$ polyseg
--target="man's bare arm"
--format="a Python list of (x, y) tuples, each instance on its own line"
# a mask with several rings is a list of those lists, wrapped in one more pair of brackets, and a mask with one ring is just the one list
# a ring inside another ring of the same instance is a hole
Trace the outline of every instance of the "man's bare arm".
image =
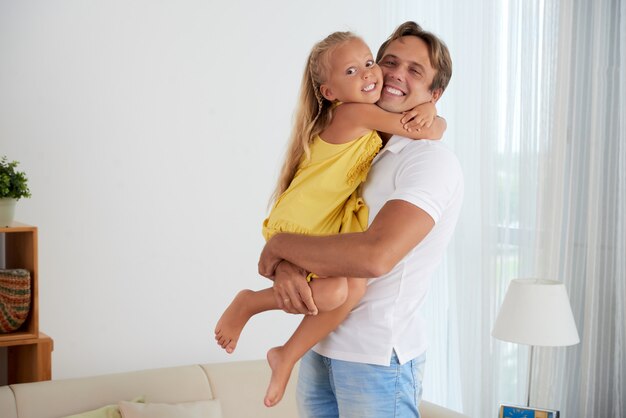
[(390, 200), (382, 208), (367, 231), (360, 233), (344, 234), (320, 237), (295, 234), (277, 234), (265, 246), (259, 262), (259, 273), (267, 277), (272, 277), (276, 267), (281, 260), (286, 260), (311, 272), (330, 277), (337, 276), (370, 278), (381, 276), (389, 271), (414, 247), (428, 234), (434, 225), (434, 221), (426, 212), (414, 205), (403, 200)]

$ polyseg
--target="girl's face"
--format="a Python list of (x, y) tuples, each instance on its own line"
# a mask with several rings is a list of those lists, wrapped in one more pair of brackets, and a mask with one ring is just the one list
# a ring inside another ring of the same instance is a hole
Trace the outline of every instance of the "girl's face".
[(361, 39), (355, 38), (343, 43), (329, 52), (330, 56), (328, 60), (328, 73), (325, 82), (321, 84), (320, 91), (325, 98), (330, 101), (336, 100), (347, 103), (376, 103), (380, 97), (382, 86), (382, 72), (380, 67), (376, 64), (369, 48)]

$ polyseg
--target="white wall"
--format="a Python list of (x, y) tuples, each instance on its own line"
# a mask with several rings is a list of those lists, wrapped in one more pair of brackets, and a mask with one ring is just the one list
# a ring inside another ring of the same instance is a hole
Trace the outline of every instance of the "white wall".
[(297, 318), (274, 312), (255, 318), (244, 332), (236, 354), (227, 357), (213, 342), (212, 330), (218, 317), (238, 288), (261, 288), (269, 283), (256, 275), (257, 256), (263, 244), (260, 228), (287, 138), (304, 61), (312, 44), (332, 31), (351, 29), (361, 34), (375, 49), (399, 22), (379, 22), (381, 8), (376, 0), (295, 2), (287, 0), (256, 2), (230, 1), (76, 0), (0, 1), (0, 154), (21, 161), (20, 168), (28, 173), (33, 198), (19, 201), (18, 220), (39, 226), (40, 328), (54, 338), (53, 377), (60, 378), (190, 363), (262, 358), (268, 348), (283, 342), (297, 324)]

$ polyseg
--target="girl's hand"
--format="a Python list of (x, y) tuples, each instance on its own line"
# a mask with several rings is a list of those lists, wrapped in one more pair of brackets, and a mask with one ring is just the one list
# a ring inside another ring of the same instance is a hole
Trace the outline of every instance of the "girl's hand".
[(434, 102), (427, 102), (417, 106), (411, 110), (404, 113), (404, 115), (401, 120), (404, 129), (410, 132), (414, 130), (419, 131), (423, 128), (430, 128), (434, 120), (437, 115), (437, 111)]

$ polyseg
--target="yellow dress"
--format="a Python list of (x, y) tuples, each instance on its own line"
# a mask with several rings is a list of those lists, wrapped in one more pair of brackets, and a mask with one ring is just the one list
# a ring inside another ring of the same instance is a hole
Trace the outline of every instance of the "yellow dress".
[(302, 161), (290, 185), (280, 196), (275, 203), (268, 217), (263, 224), (263, 234), (266, 240), (278, 232), (287, 232), (314, 235), (325, 235), (349, 232), (361, 232), (367, 228), (368, 210), (363, 201), (358, 195), (357, 188), (366, 179), (372, 161), (382, 145), (381, 138), (375, 130), (345, 144), (329, 144), (318, 136), (312, 141), (310, 159)]

